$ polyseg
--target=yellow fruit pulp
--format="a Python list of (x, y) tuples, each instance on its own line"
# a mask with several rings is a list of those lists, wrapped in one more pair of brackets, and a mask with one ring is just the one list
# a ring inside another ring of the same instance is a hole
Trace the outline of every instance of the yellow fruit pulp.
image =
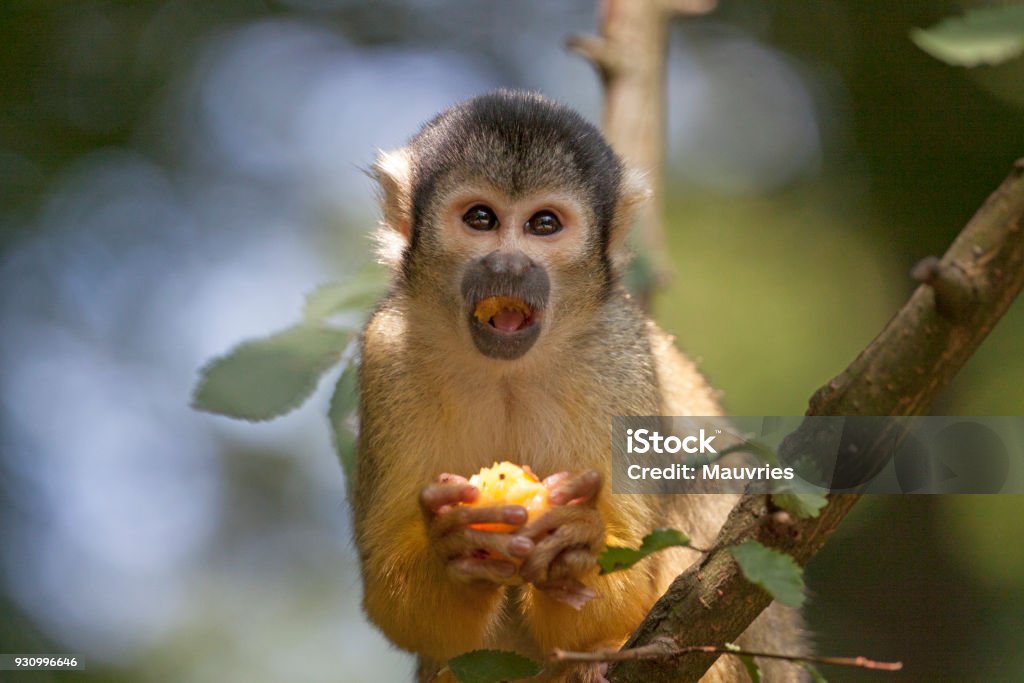
[[(529, 522), (535, 520), (548, 509), (548, 490), (535, 475), (508, 461), (505, 461), (483, 469), (469, 479), (469, 483), (479, 489), (481, 493), (480, 497), (469, 505), (477, 507), (500, 505), (520, 505), (526, 508)], [(482, 523), (470, 525), (474, 529), (504, 533), (512, 532), (518, 527), (500, 523)]]

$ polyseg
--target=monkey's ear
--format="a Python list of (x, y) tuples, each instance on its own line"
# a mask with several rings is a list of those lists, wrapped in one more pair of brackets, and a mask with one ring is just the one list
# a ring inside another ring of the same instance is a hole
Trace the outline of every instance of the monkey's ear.
[(408, 244), (411, 232), (412, 166), (411, 152), (406, 147), (391, 151), (380, 151), (369, 175), (377, 181), (382, 212), (381, 229), (376, 232), (377, 250), (382, 261), (389, 266), (395, 266), (400, 262), (404, 249)]
[(372, 170), (372, 175), (379, 185), (384, 224), (408, 239), (411, 229), (411, 195), (412, 171), (411, 154), (407, 147), (391, 151), (380, 151)]
[(609, 253), (613, 268), (620, 274), (631, 257), (631, 253), (628, 245), (628, 235), (636, 216), (638, 208), (648, 201), (651, 196), (652, 192), (643, 173), (635, 169), (627, 167), (623, 175), (620, 196), (615, 211), (609, 243)]

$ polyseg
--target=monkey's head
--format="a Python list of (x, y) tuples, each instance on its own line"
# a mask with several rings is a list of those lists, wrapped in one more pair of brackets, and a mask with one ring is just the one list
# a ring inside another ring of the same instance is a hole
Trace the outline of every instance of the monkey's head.
[(626, 260), (625, 235), (634, 205), (648, 194), (637, 174), (628, 172), (597, 129), (575, 112), (538, 94), (515, 91), (498, 91), (471, 99), (447, 110), (423, 126), (404, 149), (380, 154), (373, 171), (382, 189), (383, 216), (382, 253), (397, 270), (396, 285), (409, 301), (409, 315), (436, 334), (454, 334), (470, 341), (477, 352), (493, 359), (515, 360), (539, 343), (563, 344), (589, 332), (588, 324), (614, 287)]

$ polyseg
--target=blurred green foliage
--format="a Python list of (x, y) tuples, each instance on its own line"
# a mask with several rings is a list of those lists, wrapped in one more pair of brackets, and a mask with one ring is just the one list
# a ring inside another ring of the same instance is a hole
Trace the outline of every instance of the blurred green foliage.
[(973, 8), (961, 16), (946, 19), (927, 30), (917, 29), (911, 32), (911, 37), (917, 45), (930, 54), (950, 64), (962, 66), (975, 66), (981, 64), (999, 64), (1019, 56), (1024, 50), (1024, 6), (1012, 4), (987, 7)]
[(322, 325), (298, 325), (268, 337), (245, 342), (224, 356), (211, 361), (201, 372), (201, 379), (193, 398), (193, 407), (213, 413), (253, 421), (269, 420), (283, 415), (299, 407), (313, 393), (322, 375), (339, 362), (353, 334)]
[(458, 656), (448, 661), (448, 667), (461, 683), (499, 683), (527, 678), (537, 675), (543, 669), (538, 663), (511, 652), (488, 650), (478, 650)]

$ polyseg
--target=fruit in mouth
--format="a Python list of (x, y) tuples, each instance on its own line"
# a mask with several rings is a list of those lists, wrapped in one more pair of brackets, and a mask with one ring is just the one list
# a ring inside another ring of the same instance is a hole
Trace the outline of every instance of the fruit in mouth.
[[(482, 470), (470, 478), (469, 483), (479, 489), (481, 494), (478, 499), (465, 505), (476, 507), (500, 505), (520, 505), (526, 508), (529, 522), (535, 519), (548, 510), (548, 489), (533, 473), (511, 462), (504, 461)], [(500, 523), (481, 523), (469, 525), (473, 529), (503, 533), (515, 531), (518, 527)]]
[(517, 298), (499, 295), (486, 298), (477, 303), (474, 312), (474, 316), (480, 323), (487, 324), (503, 332), (515, 332), (529, 326), (533, 321), (533, 311), (525, 302)]

